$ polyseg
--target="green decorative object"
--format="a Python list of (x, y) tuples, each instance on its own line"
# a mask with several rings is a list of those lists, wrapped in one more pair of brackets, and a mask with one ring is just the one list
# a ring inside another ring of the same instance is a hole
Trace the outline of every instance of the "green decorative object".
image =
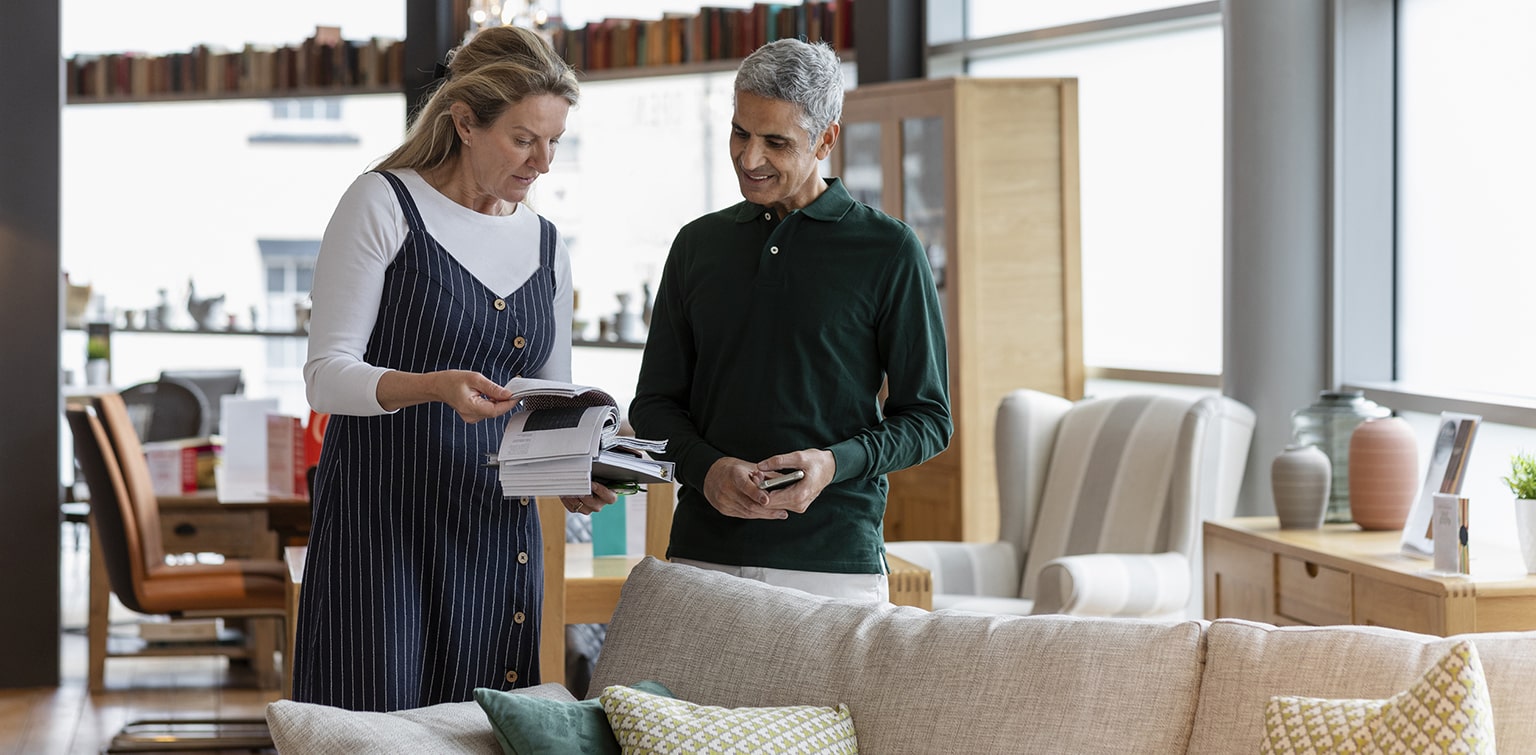
[[(505, 753), (520, 755), (618, 755), (621, 751), (599, 699), (569, 702), (559, 701), (485, 688), (477, 688), (474, 692), (475, 700), (486, 714)], [(650, 680), (635, 683), (634, 688), (664, 698), (671, 698), (671, 692), (662, 684)]]
[(1518, 499), (1531, 500), (1536, 500), (1536, 454), (1520, 452), (1511, 456), (1511, 470), (1509, 475), (1501, 478)]

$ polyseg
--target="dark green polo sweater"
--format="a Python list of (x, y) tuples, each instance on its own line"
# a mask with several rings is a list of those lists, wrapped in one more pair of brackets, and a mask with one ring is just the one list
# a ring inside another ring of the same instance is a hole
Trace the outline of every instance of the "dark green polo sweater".
[[(883, 517), (889, 472), (915, 465), (944, 450), (951, 435), (945, 338), (938, 295), (922, 245), (908, 226), (851, 198), (838, 179), (828, 179), (828, 189), (810, 205), (780, 221), (765, 207), (746, 202), (692, 221), (676, 237), (662, 275), (630, 419), (639, 437), (666, 438), (682, 486), (671, 535), (670, 556), (735, 565), (846, 573), (883, 572)], [(802, 515), (792, 512), (786, 520), (747, 520), (722, 516), (702, 496), (704, 478), (713, 463), (726, 455), (756, 463), (773, 455), (811, 448), (830, 449), (836, 458), (836, 478)], [(882, 407), (877, 396), (886, 377), (890, 392)]]

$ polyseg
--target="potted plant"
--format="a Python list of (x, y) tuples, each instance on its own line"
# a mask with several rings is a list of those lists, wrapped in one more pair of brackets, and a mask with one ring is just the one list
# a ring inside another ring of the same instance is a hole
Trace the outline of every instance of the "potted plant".
[(1516, 518), (1517, 529), (1522, 555), (1526, 564), (1528, 573), (1536, 574), (1536, 455), (1522, 451), (1512, 455), (1510, 474), (1501, 478), (1515, 496)]
[(86, 357), (85, 372), (87, 385), (94, 386), (101, 386), (110, 383), (110, 344), (105, 335), (93, 333), (87, 336), (86, 347)]

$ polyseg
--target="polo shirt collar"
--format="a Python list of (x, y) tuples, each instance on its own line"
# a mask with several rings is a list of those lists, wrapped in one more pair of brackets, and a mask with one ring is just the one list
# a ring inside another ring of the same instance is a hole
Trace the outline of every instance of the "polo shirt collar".
[[(805, 216), (816, 220), (834, 222), (841, 220), (853, 206), (854, 202), (839, 178), (826, 178), (827, 189), (810, 205), (800, 210)], [(742, 202), (738, 207), (735, 214), (735, 221), (739, 223), (749, 222), (772, 210), (763, 206), (748, 202)]]

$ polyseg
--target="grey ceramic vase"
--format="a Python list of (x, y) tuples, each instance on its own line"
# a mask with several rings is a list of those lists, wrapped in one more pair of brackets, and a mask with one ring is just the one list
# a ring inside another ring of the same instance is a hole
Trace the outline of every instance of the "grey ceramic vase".
[(1298, 445), (1289, 446), (1272, 461), (1271, 479), (1276, 511), (1281, 529), (1318, 529), (1322, 525), (1329, 501), (1332, 474), (1329, 457), (1314, 444)]

